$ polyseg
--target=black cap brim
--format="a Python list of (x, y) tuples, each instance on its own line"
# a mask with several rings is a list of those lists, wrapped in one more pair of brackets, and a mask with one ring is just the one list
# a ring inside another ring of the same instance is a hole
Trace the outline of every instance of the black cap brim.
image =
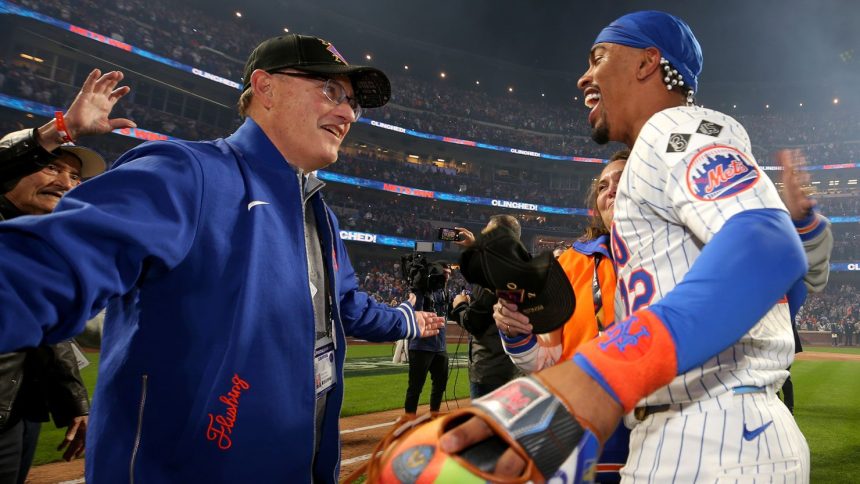
[(358, 104), (364, 108), (374, 108), (384, 106), (391, 98), (391, 87), (390, 82), (386, 75), (378, 69), (367, 66), (363, 66), (328, 64), (320, 64), (318, 65), (305, 65), (293, 67), (297, 70), (316, 74), (331, 75), (345, 75), (349, 77), (353, 87)]
[[(519, 310), (529, 317), (529, 322), (532, 326), (535, 334), (548, 333), (563, 326), (571, 317), (575, 309), (575, 296), (570, 282), (564, 270), (556, 259), (552, 258), (548, 271), (545, 287), (530, 304), (521, 306)], [(535, 311), (536, 307), (541, 309)], [(551, 257), (551, 253), (546, 254)]]

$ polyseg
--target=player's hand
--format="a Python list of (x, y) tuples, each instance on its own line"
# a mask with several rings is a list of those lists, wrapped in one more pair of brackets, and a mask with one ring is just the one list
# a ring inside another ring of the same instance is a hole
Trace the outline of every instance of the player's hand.
[(810, 173), (798, 169), (806, 164), (805, 156), (801, 150), (793, 150), (785, 149), (777, 152), (777, 160), (783, 169), (782, 181), (783, 185), (781, 195), (793, 220), (804, 220), (816, 204), (815, 200), (809, 196), (810, 192), (804, 187), (809, 187)]
[(121, 118), (110, 119), (109, 116), (117, 101), (131, 91), (129, 86), (116, 87), (125, 75), (119, 71), (113, 71), (102, 75), (100, 69), (94, 69), (88, 76), (77, 96), (63, 116), (70, 135), (73, 139), (86, 135), (96, 135), (108, 133), (115, 129), (136, 127), (135, 123), (129, 119)]
[(407, 301), (414, 309), (415, 306), (417, 301), (417, 297), (414, 293), (410, 292)]
[(58, 451), (67, 448), (63, 455), (64, 460), (70, 461), (83, 455), (85, 448), (85, 442), (88, 420), (88, 416), (79, 416), (74, 418), (68, 428), (64, 439), (57, 448)]
[(473, 233), (467, 229), (462, 227), (455, 227), (455, 230), (457, 230), (460, 236), (461, 240), (457, 241), (454, 241), (454, 244), (458, 245), (464, 248), (467, 248), (474, 244), (475, 240), (475, 237)]
[(533, 328), (529, 321), (528, 317), (518, 311), (516, 305), (500, 299), (493, 307), (493, 317), (499, 330), (504, 334), (509, 337), (525, 334), (532, 334)]
[(415, 314), (416, 320), (420, 333), (420, 337), (429, 337), (438, 335), (441, 329), (445, 324), (445, 318), (435, 315), (434, 313), (422, 311), (416, 311)]

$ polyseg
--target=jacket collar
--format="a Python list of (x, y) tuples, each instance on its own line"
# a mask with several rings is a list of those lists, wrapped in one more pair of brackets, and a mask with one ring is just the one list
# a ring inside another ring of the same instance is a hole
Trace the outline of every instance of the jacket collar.
[(248, 117), (242, 125), (231, 135), (225, 140), (232, 146), (240, 151), (248, 161), (252, 160), (268, 164), (286, 165), (294, 172), (298, 173), (298, 170), (285, 159), (262, 129), (252, 118)]
[(611, 254), (609, 250), (609, 235), (601, 235), (595, 239), (584, 241), (577, 240), (573, 245), (573, 249), (585, 255), (592, 255), (596, 253), (600, 253), (605, 257), (611, 258)]
[(248, 117), (240, 127), (230, 136), (226, 140), (230, 145), (237, 149), (248, 159), (257, 160), (266, 164), (275, 163), (285, 165), (297, 175), (301, 175), (300, 182), (303, 189), (303, 198), (305, 202), (326, 184), (317, 178), (314, 172), (304, 174), (284, 158), (262, 129), (252, 118)]

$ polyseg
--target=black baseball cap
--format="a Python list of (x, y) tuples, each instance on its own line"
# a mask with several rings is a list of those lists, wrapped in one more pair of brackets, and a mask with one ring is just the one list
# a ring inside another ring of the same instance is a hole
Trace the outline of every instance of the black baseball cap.
[(243, 72), (243, 91), (249, 88), (252, 71), (259, 69), (270, 72), (288, 68), (324, 76), (345, 75), (350, 78), (358, 104), (364, 108), (381, 107), (389, 101), (391, 96), (391, 87), (387, 76), (378, 69), (367, 66), (349, 65), (344, 58), (331, 43), (317, 37), (294, 34), (288, 34), (265, 40), (254, 49), (248, 59)]
[(473, 245), (461, 254), (460, 269), (467, 281), (494, 291), (498, 297), (516, 303), (519, 311), (528, 317), (534, 332), (538, 334), (547, 333), (560, 327), (572, 316), (575, 306), (575, 296), (569, 280), (561, 266), (551, 252), (545, 252), (535, 257), (531, 256), (514, 232), (504, 227), (499, 227), (478, 236)]

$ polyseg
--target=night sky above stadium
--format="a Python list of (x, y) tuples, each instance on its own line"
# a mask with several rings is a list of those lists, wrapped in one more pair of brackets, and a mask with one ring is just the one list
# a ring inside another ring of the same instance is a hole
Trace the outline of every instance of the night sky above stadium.
[(371, 53), (371, 63), (394, 73), (409, 64), (410, 74), (439, 78), (441, 71), (447, 73), (444, 82), (472, 84), (479, 80), (483, 89), (502, 92), (513, 86), (518, 95), (546, 95), (551, 98), (573, 100), (576, 79), (585, 70), (589, 48), (600, 29), (619, 16), (635, 10), (656, 9), (674, 13), (688, 22), (702, 44), (705, 59), (699, 100), (724, 109), (735, 102), (750, 110), (761, 110), (766, 103), (777, 109), (797, 108), (802, 101), (807, 109), (824, 108), (838, 97), (842, 106), (860, 106), (860, 4), (852, 0), (799, 0), (647, 1), (467, 0), (330, 0), (311, 2), (303, 0), (189, 0), (212, 11), (214, 5), (226, 18), (241, 10), (244, 18), (237, 20), (261, 30), (261, 37), (277, 34), (287, 27), (292, 31), (317, 35), (333, 41), (352, 63), (369, 63), (363, 56)]

